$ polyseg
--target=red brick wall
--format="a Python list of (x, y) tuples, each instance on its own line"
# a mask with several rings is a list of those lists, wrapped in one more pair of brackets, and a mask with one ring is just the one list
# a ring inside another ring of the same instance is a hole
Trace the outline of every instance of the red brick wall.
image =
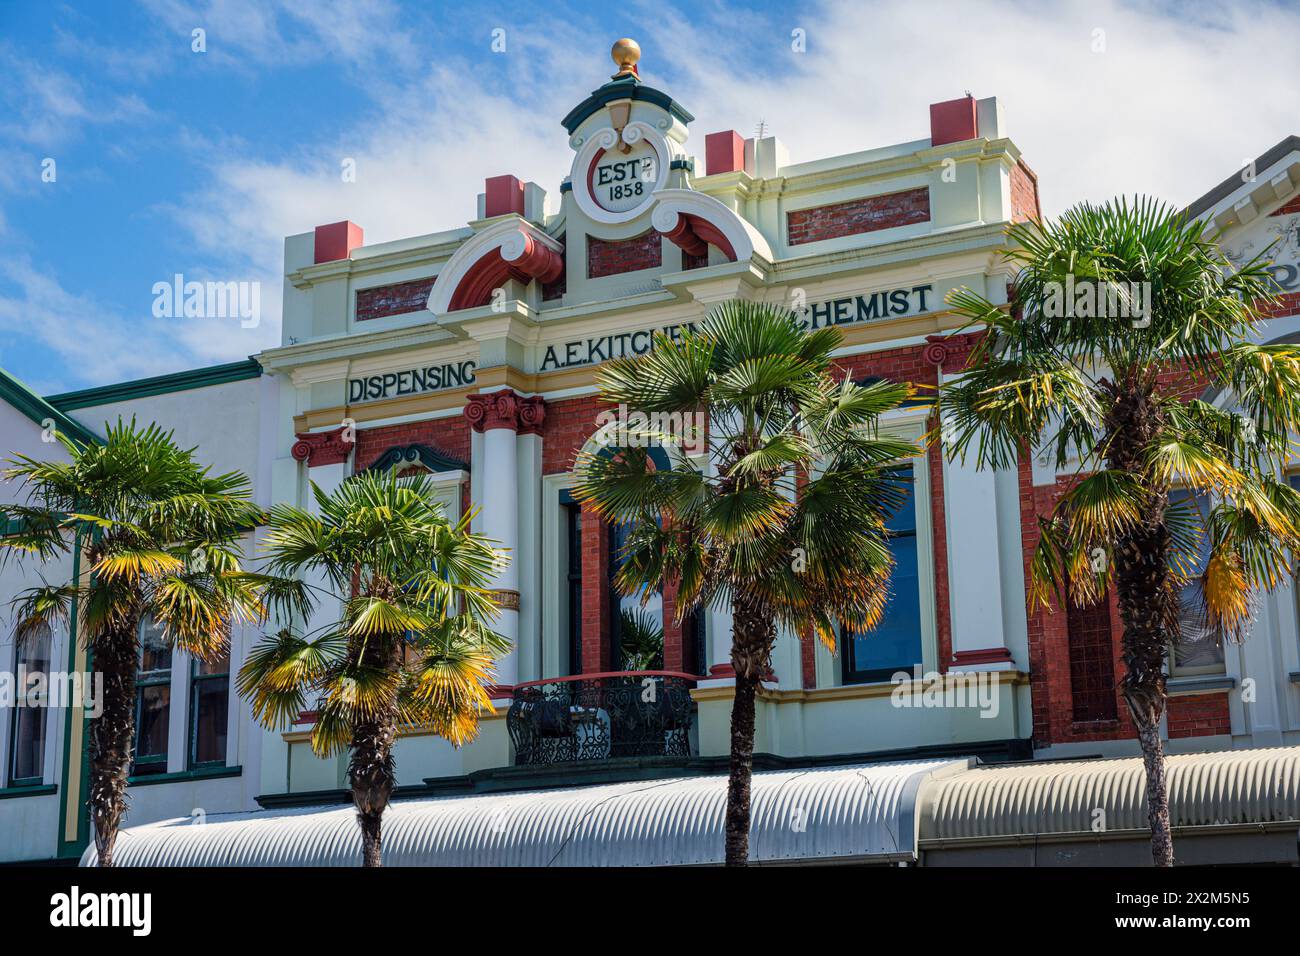
[(1227, 695), (1222, 693), (1204, 694), (1173, 697), (1169, 699), (1167, 713), (1168, 738), (1172, 739), (1214, 735), (1225, 735), (1231, 733), (1230, 718)]
[(894, 193), (788, 212), (787, 217), (788, 244), (795, 245), (852, 235), (862, 234), (889, 228), (928, 221), (930, 217), (930, 198), (927, 186)]
[(405, 313), (418, 311), (424, 309), (435, 280), (431, 277), (406, 282), (360, 290), (356, 294), (356, 318), (357, 322)]
[[(1111, 637), (1110, 652), (1115, 719), (1076, 720), (1068, 613), (1053, 602), (1049, 610), (1031, 607), (1028, 616), (1031, 698), (1034, 746), (1040, 747), (1055, 743), (1133, 738), (1135, 734), (1117, 685), (1124, 672), (1120, 657), (1122, 628), (1114, 596), (1106, 598)], [(1033, 487), (1031, 466), (1027, 456), (1022, 455), (1019, 478), (1025, 581), (1030, 581), (1030, 563), (1039, 539), (1037, 516), (1049, 514), (1056, 500), (1069, 486), (1068, 479), (1051, 486)]]
[(572, 470), (575, 455), (596, 429), (596, 417), (603, 410), (613, 406), (593, 396), (547, 402), (543, 436), (543, 475), (567, 473)]
[(1300, 292), (1293, 292), (1281, 295), (1276, 302), (1264, 306), (1260, 311), (1262, 315), (1271, 318), (1276, 318), (1300, 313)]
[[(1115, 598), (1112, 593), (1108, 598), (1116, 703), (1114, 720), (1075, 721), (1075, 695), (1071, 670), (1071, 642), (1069, 614), (1054, 603), (1049, 610), (1031, 609), (1028, 620), (1034, 738), (1036, 746), (1070, 741), (1127, 739), (1136, 736), (1118, 685), (1124, 673), (1121, 655), (1123, 629)], [(1039, 540), (1038, 517), (1050, 514), (1057, 499), (1069, 486), (1071, 479), (1060, 479), (1054, 485), (1034, 487), (1032, 479), (1032, 468), (1027, 456), (1022, 456), (1019, 477), (1022, 535), (1026, 583), (1030, 581), (1030, 564)], [(1159, 376), (1159, 387), (1188, 399), (1200, 396), (1208, 383), (1204, 376), (1184, 368), (1171, 366)], [(1085, 677), (1084, 672), (1076, 669), (1076, 676)]]
[(1041, 209), (1039, 201), (1037, 177), (1021, 159), (1012, 171), (1010, 179), (1010, 185), (1012, 212), (1012, 221), (1017, 222), (1028, 220), (1041, 220)]
[(662, 241), (661, 234), (652, 229), (639, 236), (625, 240), (605, 240), (587, 235), (587, 275), (589, 279), (660, 267), (662, 260)]

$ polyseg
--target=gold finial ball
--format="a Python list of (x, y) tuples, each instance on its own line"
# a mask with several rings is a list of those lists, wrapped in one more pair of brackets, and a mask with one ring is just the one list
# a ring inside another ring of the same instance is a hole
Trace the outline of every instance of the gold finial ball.
[(635, 72), (635, 67), (641, 56), (641, 50), (639, 44), (631, 38), (621, 38), (614, 43), (610, 53), (618, 69), (619, 74), (623, 74)]

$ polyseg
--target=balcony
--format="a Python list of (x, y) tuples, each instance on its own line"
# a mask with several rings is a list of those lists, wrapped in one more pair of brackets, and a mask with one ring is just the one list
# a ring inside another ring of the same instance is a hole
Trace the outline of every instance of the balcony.
[(692, 733), (696, 709), (689, 693), (697, 678), (687, 674), (663, 671), (628, 671), (546, 679), (517, 685), (507, 717), (507, 728), (515, 753), (515, 765), (521, 766), (604, 760), (629, 757), (693, 757)]

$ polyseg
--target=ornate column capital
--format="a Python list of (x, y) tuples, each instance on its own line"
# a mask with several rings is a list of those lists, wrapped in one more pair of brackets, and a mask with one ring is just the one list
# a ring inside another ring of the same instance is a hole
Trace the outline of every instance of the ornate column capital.
[(545, 415), (545, 401), (540, 396), (521, 397), (510, 388), (493, 392), (469, 395), (463, 414), (474, 431), (481, 433), (491, 429), (504, 428), (523, 434), (535, 434), (541, 431)]
[(297, 440), (292, 447), (291, 454), (295, 460), (307, 463), (309, 467), (314, 467), (345, 462), (355, 442), (348, 428), (342, 426), (334, 430), (322, 432), (296, 433)]

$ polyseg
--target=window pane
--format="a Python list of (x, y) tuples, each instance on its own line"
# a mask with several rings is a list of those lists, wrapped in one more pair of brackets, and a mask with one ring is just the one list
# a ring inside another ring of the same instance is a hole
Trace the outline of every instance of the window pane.
[(141, 687), (137, 731), (136, 762), (141, 763), (160, 760), (165, 765), (168, 741), (170, 696), (171, 689), (169, 683)]
[[(645, 670), (662, 668), (663, 655), (663, 619), (662, 592), (652, 591), (643, 606), (642, 601), (647, 589), (643, 587), (631, 595), (622, 595), (614, 585), (615, 575), (624, 562), (622, 553), (633, 527), (629, 522), (610, 525), (609, 585), (613, 601), (613, 618), (611, 632), (613, 643), (611, 658), (615, 670)], [(628, 615), (632, 630), (625, 628), (624, 614)]]
[(169, 672), (171, 668), (172, 652), (170, 645), (165, 641), (163, 626), (149, 619), (141, 624), (141, 645), (140, 668), (141, 675), (148, 675), (157, 672)]
[(914, 535), (894, 538), (890, 543), (896, 564), (890, 582), (890, 595), (881, 620), (877, 627), (863, 635), (855, 635), (853, 641), (853, 667), (854, 671), (909, 670), (921, 660), (920, 606), (916, 539)]
[(567, 582), (568, 588), (567, 601), (569, 663), (568, 674), (577, 674), (582, 672), (582, 543), (582, 511), (577, 505), (565, 505), (568, 527), (567, 558)]
[(890, 593), (881, 621), (876, 628), (865, 634), (854, 635), (846, 651), (848, 663), (846, 679), (886, 679), (896, 670), (908, 671), (922, 659), (918, 551), (916, 532), (916, 503), (912, 467), (895, 471), (906, 495), (901, 507), (886, 524), (892, 535), (888, 542), (895, 561), (889, 587)]
[(49, 633), (23, 640), (16, 653), (17, 705), (13, 714), (9, 782), (39, 779), (43, 774), (43, 762), (46, 728), (46, 708), (42, 706), (29, 706), (24, 703), (39, 705), (46, 703), (38, 687), (29, 692), (29, 681), (32, 674), (49, 674), (51, 641)]
[(193, 676), (198, 677), (209, 675), (224, 675), (229, 673), (229, 649), (227, 648), (220, 657), (210, 661), (194, 660)]
[[(1224, 666), (1223, 634), (1216, 628), (1210, 627), (1206, 620), (1202, 582), (1194, 576), (1181, 590), (1179, 611), (1180, 639), (1174, 643), (1172, 664), (1175, 671), (1189, 668), (1222, 670)], [(1208, 515), (1209, 504), (1204, 494), (1193, 495), (1188, 490), (1177, 490), (1170, 493), (1170, 503), (1198, 507), (1203, 517)], [(1194, 575), (1202, 575), (1209, 561), (1210, 542), (1208, 533), (1202, 533), (1199, 552), (1191, 570)], [(1204, 517), (1199, 524), (1204, 525)]]
[(17, 649), (17, 670), (25, 669), (27, 673), (39, 672), (49, 674), (51, 636), (47, 633), (23, 641)]
[(46, 708), (20, 707), (14, 711), (15, 724), (10, 782), (42, 778), (43, 773), (43, 758), (45, 742)]
[(195, 764), (224, 763), (226, 758), (227, 736), (227, 715), (229, 692), (228, 678), (196, 680), (192, 687), (194, 715), (191, 762)]

